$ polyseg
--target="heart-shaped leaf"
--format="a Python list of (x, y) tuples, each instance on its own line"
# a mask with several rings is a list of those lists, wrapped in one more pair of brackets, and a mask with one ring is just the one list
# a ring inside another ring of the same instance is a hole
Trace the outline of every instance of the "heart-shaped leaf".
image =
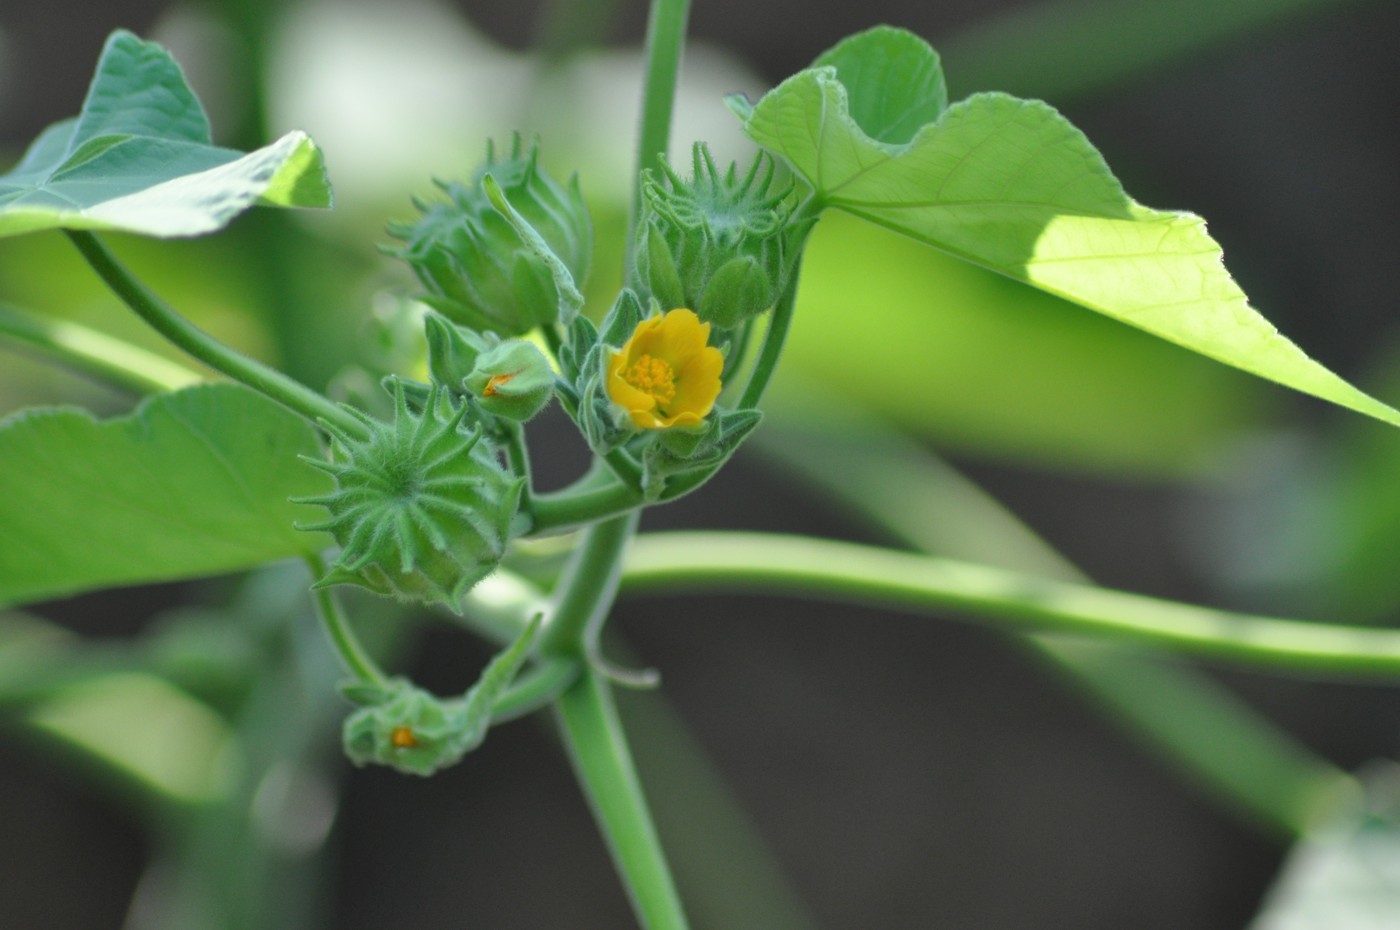
[(294, 521), (314, 522), (320, 511), (288, 503), (288, 497), (324, 493), (325, 478), (296, 459), (299, 454), (320, 456), (314, 431), (303, 420), (241, 385), (201, 385), (148, 399), (130, 415), (98, 422), (83, 410), (68, 408), (27, 410), (0, 423), (0, 574), (0, 607), (109, 586), (178, 579), (246, 569), (271, 560), (307, 554), (331, 544), (327, 536), (295, 530)]
[[(893, 41), (884, 27), (851, 38), (764, 96), (755, 107), (735, 106), (753, 140), (783, 159), (812, 187), (819, 204), (841, 210), (1102, 313), (1217, 360), (1399, 426), (1400, 412), (1364, 394), (1307, 356), (1248, 305), (1247, 299), (1223, 266), (1221, 250), (1197, 215), (1145, 208), (1132, 200), (1084, 135), (1047, 104), (994, 93), (975, 95), (954, 105), (901, 141), (909, 126), (899, 113), (928, 115), (940, 109), (941, 78), (910, 79), (909, 75), (935, 73), (938, 58), (926, 45), (922, 70), (910, 61), (890, 65)], [(916, 91), (928, 95), (922, 110), (909, 100)], [(903, 57), (913, 53), (908, 41), (898, 44)]]
[(80, 115), (44, 129), (12, 171), (0, 176), (0, 237), (48, 229), (115, 230), (160, 237), (183, 237), (215, 232), (254, 204), (305, 207), (329, 207), (332, 197), (319, 150), (303, 132), (291, 132), (269, 145), (246, 154), (212, 145), (207, 117), (174, 61), (163, 48), (120, 30), (107, 40)]

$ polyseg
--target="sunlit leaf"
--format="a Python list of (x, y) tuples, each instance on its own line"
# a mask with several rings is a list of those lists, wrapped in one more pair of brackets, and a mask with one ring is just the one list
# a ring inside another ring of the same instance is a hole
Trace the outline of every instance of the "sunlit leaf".
[(319, 149), (304, 133), (292, 131), (269, 145), (247, 154), (213, 145), (206, 117), (177, 65), (164, 49), (121, 30), (108, 38), (80, 115), (44, 129), (12, 171), (0, 176), (0, 237), (48, 229), (116, 230), (161, 237), (191, 236), (214, 232), (254, 204), (305, 207), (329, 207), (331, 194)]
[[(1305, 355), (1253, 309), (1223, 266), (1221, 249), (1194, 214), (1147, 209), (1129, 198), (1089, 140), (1048, 104), (995, 93), (978, 94), (953, 105), (902, 144), (895, 143), (881, 95), (904, 99), (901, 87), (874, 81), (875, 64), (888, 55), (887, 29), (850, 38), (830, 54), (840, 67), (818, 66), (800, 72), (763, 97), (747, 116), (744, 128), (755, 141), (782, 158), (811, 185), (820, 204), (836, 208), (1107, 315), (1219, 361), (1400, 426), (1400, 413), (1363, 393)], [(848, 72), (860, 75), (852, 87), (842, 81)], [(886, 80), (896, 82), (901, 71), (890, 68)], [(928, 67), (937, 67), (932, 50), (927, 50)], [(887, 138), (873, 137), (861, 121)]]
[(234, 385), (206, 385), (154, 397), (126, 416), (98, 422), (84, 411), (68, 408), (31, 410), (0, 422), (0, 521), (0, 605), (23, 603), (108, 586), (178, 579), (232, 571), (317, 550), (330, 542), (325, 536), (294, 530), (293, 521), (313, 522), (319, 512), (287, 503), (287, 497), (323, 492), (323, 478), (297, 460), (297, 454), (318, 455), (315, 433), (303, 420), (249, 390)]

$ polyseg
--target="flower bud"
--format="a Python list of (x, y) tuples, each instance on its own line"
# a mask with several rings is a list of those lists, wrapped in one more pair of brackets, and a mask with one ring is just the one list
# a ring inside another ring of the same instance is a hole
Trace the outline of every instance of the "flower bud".
[(324, 496), (298, 498), (298, 502), (322, 505), (329, 513), (328, 520), (301, 529), (329, 531), (343, 549), (331, 572), (318, 585), (349, 583), (417, 602), (441, 602), (455, 611), (463, 594), (498, 566), (511, 536), (524, 482), (503, 470), (479, 429), (469, 434), (460, 430), (468, 405), (453, 405), (450, 395), (433, 385), (420, 412), (409, 408), (402, 383), (395, 381), (395, 419), (386, 424), (360, 413), (369, 435), (361, 439), (325, 423), (335, 441), (335, 461), (304, 460), (333, 476), (337, 490)]
[(539, 630), (540, 617), (535, 617), (512, 643), (494, 655), (476, 682), (461, 698), (441, 699), (400, 678), (381, 682), (354, 681), (341, 688), (346, 697), (361, 706), (346, 719), (341, 733), (346, 754), (357, 766), (372, 763), (387, 765), (403, 773), (425, 776), (457, 763), (467, 753), (481, 745), (491, 724), (495, 702), (516, 678), (532, 650)]
[(687, 307), (720, 329), (731, 329), (774, 305), (789, 277), (787, 210), (781, 206), (790, 189), (770, 193), (775, 164), (761, 153), (741, 180), (734, 165), (720, 173), (703, 143), (697, 143), (693, 155), (693, 176), (688, 183), (663, 163), (663, 179), (648, 171), (642, 184), (647, 207), (635, 257), (636, 270), (648, 293), (665, 308)]
[(399, 678), (388, 684), (376, 702), (356, 710), (346, 719), (342, 729), (342, 741), (347, 757), (358, 766), (373, 763), (388, 765), (403, 773), (425, 776), (458, 762), (469, 748), (470, 736), (465, 705), (460, 702), (443, 701)]
[(514, 338), (478, 355), (473, 370), (465, 377), (465, 386), (478, 400), (482, 408), (492, 414), (521, 422), (530, 419), (546, 405), (553, 395), (554, 376), (547, 359), (535, 344)]
[[(417, 222), (392, 224), (388, 232), (406, 244), (390, 251), (408, 262), (427, 291), (422, 299), (451, 320), (480, 331), (493, 331), (505, 336), (521, 335), (536, 326), (569, 319), (582, 301), (576, 287), (586, 276), (592, 252), (592, 225), (575, 176), (566, 187), (556, 182), (538, 166), (538, 147), (532, 144), (523, 155), (518, 136), (509, 157), (499, 162), (489, 146), (486, 163), (468, 184), (438, 182), (449, 200), (435, 203), (414, 202), (422, 214)], [(500, 203), (494, 205), (488, 191), (488, 177), (499, 187)]]

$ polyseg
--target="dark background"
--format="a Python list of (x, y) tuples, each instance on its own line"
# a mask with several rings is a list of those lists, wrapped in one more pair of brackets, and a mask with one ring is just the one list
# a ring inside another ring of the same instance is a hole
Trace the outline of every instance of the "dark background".
[[(663, 670), (666, 693), (724, 776), (821, 928), (1223, 929), (1245, 927), (1286, 850), (1283, 840), (1222, 809), (1121, 734), (1008, 639), (972, 627), (781, 600), (718, 598), (628, 600), (616, 620), (642, 662)], [(1049, 98), (1095, 141), (1137, 199), (1205, 214), (1254, 303), (1316, 358), (1347, 375), (1367, 370), (1394, 332), (1394, 217), (1400, 213), (1394, 38), (1400, 31), (1400, 10), (1389, 4), (1336, 3), (1216, 42), (1089, 92), (1038, 93), (1033, 75), (1011, 91)], [(632, 925), (625, 900), (549, 729), (527, 720), (502, 727), (461, 766), (424, 782), (377, 769), (350, 774), (335, 833), (328, 927), (618, 928)], [(0, 744), (0, 928), (119, 927), (150, 839), (120, 806), (23, 741)], [(1115, 587), (1206, 601), (1221, 594), (1188, 558), (1177, 526), (1186, 490), (1035, 469), (963, 454), (959, 463), (1092, 576)], [(144, 33), (165, 9), (164, 3), (11, 0), (0, 12), (5, 97), (0, 98), (0, 143), (13, 150), (79, 99), (103, 39), (118, 24)], [(793, 72), (841, 36), (879, 21), (905, 26), (943, 49), (1002, 12), (1000, 3), (697, 1), (691, 35), (732, 48), (772, 81)], [(1219, 676), (1320, 752), (1347, 768), (1394, 752), (1400, 706), (1388, 689), (1330, 685), (1238, 672)], [(648, 526), (773, 529), (872, 539), (756, 457), (743, 457), (700, 495), (651, 516)], [(87, 631), (124, 635), (191, 588), (146, 589), (50, 607), (50, 614)], [(448, 688), (487, 654), (459, 636), (435, 631), (420, 650), (415, 677)], [(461, 3), (479, 27), (520, 48), (532, 39), (537, 3)], [(642, 4), (621, 2), (609, 42), (633, 44), (641, 38)], [(1306, 424), (1330, 415), (1300, 404), (1296, 415)], [(660, 766), (637, 736), (643, 773)], [(949, 65), (955, 95), (981, 88), (962, 85)], [(647, 698), (623, 696), (624, 713)]]

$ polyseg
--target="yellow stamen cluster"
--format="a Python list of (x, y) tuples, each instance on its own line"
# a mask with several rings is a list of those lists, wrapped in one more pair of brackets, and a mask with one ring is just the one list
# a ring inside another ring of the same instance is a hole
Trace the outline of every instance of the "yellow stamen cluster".
[(608, 363), (606, 388), (610, 399), (628, 415), (634, 427), (641, 429), (692, 428), (699, 426), (712, 409), (721, 389), (722, 353), (708, 343), (710, 324), (701, 322), (693, 311), (681, 308), (642, 321), (622, 348), (612, 353)]
[(622, 373), (622, 378), (628, 383), (639, 390), (649, 394), (655, 399), (658, 405), (663, 405), (672, 401), (676, 395), (675, 373), (669, 364), (664, 360), (644, 353)]

